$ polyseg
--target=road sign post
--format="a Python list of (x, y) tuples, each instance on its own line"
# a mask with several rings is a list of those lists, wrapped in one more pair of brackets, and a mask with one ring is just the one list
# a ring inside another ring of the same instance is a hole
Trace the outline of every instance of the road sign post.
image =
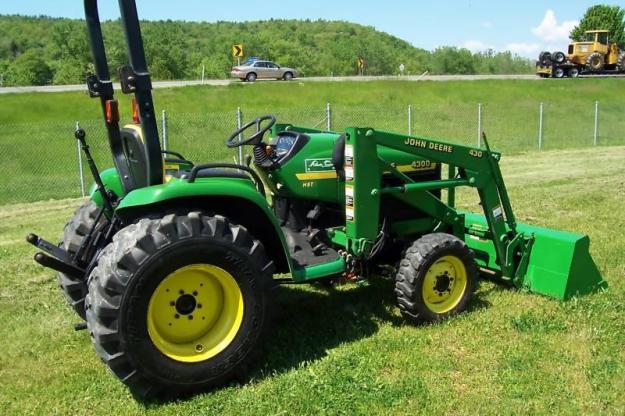
[(357, 61), (358, 68), (359, 72), (359, 75), (364, 75), (364, 70), (366, 62), (365, 62), (364, 58), (360, 57), (359, 57)]

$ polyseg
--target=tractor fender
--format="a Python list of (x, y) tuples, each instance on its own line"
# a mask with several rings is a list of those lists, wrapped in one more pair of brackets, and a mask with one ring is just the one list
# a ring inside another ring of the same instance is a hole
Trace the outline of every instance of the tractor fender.
[(277, 273), (288, 273), (292, 271), (292, 265), (284, 235), (276, 218), (266, 199), (258, 191), (250, 180), (235, 178), (203, 178), (191, 183), (181, 180), (176, 180), (166, 184), (136, 189), (126, 195), (115, 210), (126, 225), (146, 216), (153, 216), (182, 209), (187, 210), (203, 210), (215, 215), (221, 215), (247, 228), (250, 233), (263, 244), (268, 255), (274, 261)]
[[(115, 168), (110, 168), (100, 172), (100, 177), (104, 186), (107, 190), (112, 192), (119, 197), (123, 197), (124, 193), (121, 181), (120, 180), (118, 172)], [(103, 203), (102, 197), (97, 190), (97, 185), (94, 183), (91, 184), (89, 192), (90, 198), (97, 206), (102, 207)]]

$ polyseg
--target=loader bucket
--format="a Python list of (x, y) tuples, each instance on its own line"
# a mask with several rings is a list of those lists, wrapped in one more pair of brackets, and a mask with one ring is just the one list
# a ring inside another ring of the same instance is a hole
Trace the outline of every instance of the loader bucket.
[[(574, 296), (581, 296), (607, 287), (607, 283), (603, 279), (589, 252), (590, 240), (588, 236), (545, 228), (519, 223), (516, 230), (528, 236), (533, 234), (535, 239), (531, 251), (526, 273), (520, 280), (520, 286), (528, 288), (530, 291), (565, 301)], [(467, 234), (466, 243), (474, 250), (479, 264), (488, 268), (498, 270), (495, 260), (495, 253), (493, 243), (489, 240), (477, 239)], [(473, 214), (466, 214), (466, 223), (469, 227), (474, 226), (488, 228), (484, 216)]]

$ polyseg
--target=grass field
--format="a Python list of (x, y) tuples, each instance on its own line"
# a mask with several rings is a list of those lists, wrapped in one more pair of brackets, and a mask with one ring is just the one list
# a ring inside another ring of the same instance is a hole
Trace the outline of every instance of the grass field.
[[(278, 299), (281, 313), (270, 342), (263, 349), (264, 358), (247, 381), (172, 403), (137, 403), (97, 359), (86, 332), (73, 332), (74, 316), (65, 305), (52, 273), (33, 264), (33, 251), (22, 239), (30, 229), (49, 237), (57, 236), (79, 200), (0, 206), (0, 265), (4, 273), (0, 282), (0, 414), (172, 414), (281, 415), (292, 414), (560, 414), (625, 414), (625, 257), (625, 217), (621, 215), (625, 192), (625, 146), (579, 150), (534, 152), (503, 158), (503, 169), (518, 220), (591, 235), (591, 252), (609, 286), (608, 291), (563, 303), (483, 282), (468, 312), (439, 325), (416, 327), (406, 325), (395, 309), (390, 281), (376, 281), (364, 286), (345, 285), (330, 293), (313, 287), (283, 288)], [(460, 193), (462, 206), (476, 210), (476, 198), (472, 195)]]
[[(483, 103), (483, 126), (494, 148), (509, 154), (537, 148), (538, 108), (540, 101), (545, 103), (544, 149), (589, 147), (593, 141), (594, 101), (600, 100), (599, 145), (625, 145), (625, 103), (620, 92), (625, 88), (625, 79), (577, 79), (534, 81), (495, 80), (462, 82), (420, 82), (386, 81), (357, 83), (311, 82), (236, 84), (220, 87), (204, 86), (159, 90), (154, 91), (156, 110), (168, 110), (170, 148), (181, 152), (197, 162), (232, 160), (233, 152), (225, 148), (224, 141), (236, 127), (235, 109), (241, 105), (246, 120), (268, 113), (276, 114), (279, 120), (309, 126), (325, 126), (325, 104), (330, 101), (333, 110), (332, 125), (337, 130), (353, 125), (408, 132), (407, 105), (413, 105), (412, 130), (415, 134), (447, 139), (458, 143), (475, 144), (477, 132), (477, 103)], [(97, 159), (103, 168), (111, 164), (97, 101), (91, 101), (82, 93), (68, 93), (0, 95), (0, 205), (80, 195), (76, 148), (72, 133), (75, 121), (80, 121), (87, 131)], [(120, 96), (122, 113), (129, 116), (128, 96)]]

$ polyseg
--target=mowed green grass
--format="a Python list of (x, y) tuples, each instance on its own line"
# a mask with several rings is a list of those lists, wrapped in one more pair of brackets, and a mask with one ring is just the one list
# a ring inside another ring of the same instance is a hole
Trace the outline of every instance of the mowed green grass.
[[(625, 217), (621, 215), (625, 192), (625, 146), (579, 150), (534, 152), (507, 157), (501, 162), (518, 220), (591, 235), (593, 257), (610, 286), (608, 290), (564, 303), (483, 281), (468, 312), (437, 325), (415, 327), (404, 323), (394, 304), (391, 281), (377, 280), (363, 286), (347, 285), (328, 292), (315, 287), (283, 287), (278, 298), (280, 314), (269, 342), (262, 347), (263, 357), (247, 379), (212, 392), (169, 403), (137, 403), (95, 355), (86, 332), (74, 332), (72, 325), (78, 321), (63, 301), (53, 273), (32, 263), (33, 251), (22, 239), (32, 229), (54, 239), (80, 200), (67, 200), (0, 207), (0, 265), (3, 271), (0, 283), (0, 414), (172, 414), (276, 415), (375, 414), (623, 414), (625, 410), (625, 257)], [(476, 197), (463, 191), (459, 195), (462, 207), (478, 210)]]
[[(576, 79), (572, 80), (497, 80), (450, 82), (417, 82), (395, 81), (363, 82), (261, 82), (254, 84), (237, 83), (227, 86), (199, 86), (153, 91), (158, 118), (164, 108), (169, 114), (169, 149), (180, 151), (195, 162), (231, 161), (235, 153), (224, 146), (225, 139), (236, 127), (236, 108), (241, 107), (245, 121), (264, 114), (275, 114), (281, 122), (325, 128), (325, 105), (332, 103), (332, 126), (336, 131), (351, 126), (370, 127), (407, 133), (408, 129), (407, 105), (413, 106), (412, 133), (475, 146), (477, 139), (477, 104), (483, 103), (483, 127), (493, 148), (506, 153), (515, 153), (537, 148), (538, 138), (538, 110), (540, 101), (545, 103), (544, 149), (589, 147), (593, 141), (595, 99), (600, 101), (599, 145), (625, 145), (625, 103), (621, 93), (625, 88), (625, 79)], [(97, 100), (89, 100), (83, 92), (18, 94), (0, 95), (0, 204), (79, 196), (80, 182), (78, 174), (76, 145), (72, 133), (75, 121), (80, 121), (87, 131), (89, 142), (101, 167), (111, 166), (111, 158)], [(128, 96), (119, 95), (120, 107), (125, 120), (129, 120), (130, 108)]]

